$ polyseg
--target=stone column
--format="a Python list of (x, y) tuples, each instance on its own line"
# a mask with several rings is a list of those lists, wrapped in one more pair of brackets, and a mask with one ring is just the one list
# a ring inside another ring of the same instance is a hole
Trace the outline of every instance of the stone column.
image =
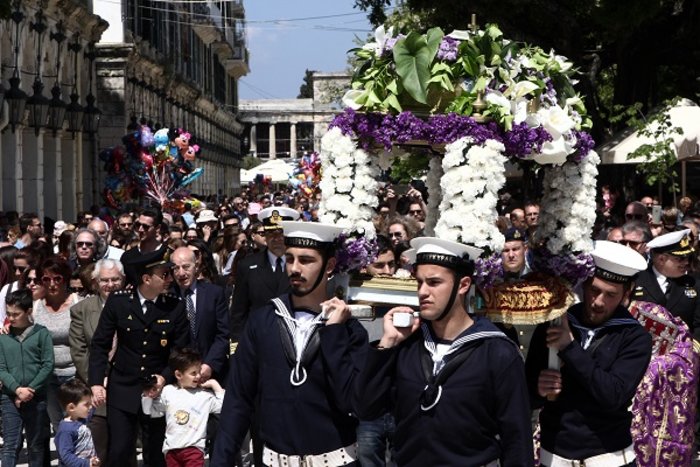
[(276, 121), (270, 121), (269, 126), (269, 159), (276, 159), (276, 133), (275, 129)]
[(66, 185), (62, 187), (62, 197), (61, 201), (63, 214), (63, 219), (67, 222), (75, 222), (77, 216), (76, 199), (77, 201), (76, 189), (77, 185), (76, 170), (76, 160), (75, 153), (77, 140), (73, 138), (69, 132), (62, 136), (61, 141), (62, 166), (60, 176)]
[(25, 212), (36, 212), (43, 223), (44, 211), (44, 156), (43, 152), (44, 148), (44, 129), (40, 130), (38, 136), (33, 128), (25, 128), (23, 131), (24, 149), (22, 174), (23, 192), (27, 194), (23, 201)]
[(257, 133), (256, 122), (255, 122), (251, 124), (250, 133), (250, 147), (249, 151), (255, 156), (257, 156)]
[(3, 194), (3, 203), (2, 208), (6, 210), (15, 210), (21, 213), (24, 211), (22, 179), (23, 142), (22, 135), (22, 130), (20, 126), (14, 133), (8, 127), (0, 136), (2, 143), (3, 169), (1, 174), (2, 180), (2, 185), (0, 188)]
[(290, 124), (290, 158), (297, 158), (297, 146), (296, 121), (292, 121)]
[(57, 192), (60, 185), (59, 166), (60, 153), (61, 155), (60, 140), (58, 134), (55, 137), (52, 132), (47, 132), (44, 138), (44, 166), (43, 175), (45, 195), (46, 195), (44, 206), (46, 215), (57, 220), (61, 218), (59, 216), (60, 206), (60, 193)]

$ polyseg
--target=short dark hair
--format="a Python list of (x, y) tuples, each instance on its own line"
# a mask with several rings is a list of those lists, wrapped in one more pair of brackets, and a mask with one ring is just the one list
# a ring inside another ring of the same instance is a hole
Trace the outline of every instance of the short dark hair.
[(378, 234), (376, 238), (378, 249), (377, 256), (385, 253), (388, 251), (392, 251), (393, 254), (393, 248), (390, 240), (384, 235)]
[(90, 389), (84, 382), (77, 378), (73, 378), (60, 386), (58, 392), (58, 399), (61, 406), (64, 410), (70, 403), (77, 404), (86, 397), (90, 397), (92, 394)]
[(9, 293), (6, 296), (5, 301), (6, 305), (11, 306), (15, 306), (26, 312), (31, 309), (33, 305), (33, 301), (32, 294), (30, 290), (26, 288), (22, 288)]
[(182, 349), (171, 353), (168, 363), (170, 368), (173, 372), (176, 371), (184, 372), (193, 365), (200, 364), (202, 360), (201, 354), (197, 351), (191, 348), (184, 348)]
[(163, 223), (163, 218), (162, 211), (156, 208), (145, 208), (138, 214), (141, 216), (149, 217), (154, 219), (154, 225), (158, 226)]
[(28, 227), (32, 225), (34, 219), (39, 219), (39, 216), (35, 213), (25, 213), (19, 218), (19, 222), (20, 232), (25, 235)]

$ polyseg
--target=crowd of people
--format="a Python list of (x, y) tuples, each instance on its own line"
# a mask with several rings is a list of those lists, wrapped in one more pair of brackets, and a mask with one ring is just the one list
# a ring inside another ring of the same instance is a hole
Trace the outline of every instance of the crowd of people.
[[(533, 453), (530, 408), (542, 408), (542, 465), (555, 466), (567, 461), (621, 453), (623, 462), (596, 465), (632, 465), (627, 407), (652, 355), (649, 338), (625, 309), (630, 299), (656, 302), (684, 321), (690, 333), (700, 333), (700, 288), (697, 283), (700, 204), (684, 196), (676, 206), (663, 208), (650, 196), (626, 204), (608, 187), (603, 187), (594, 236), (597, 274), (585, 283), (578, 308), (572, 308), (560, 325), (536, 330), (527, 364), (505, 330), (474, 314), (467, 300), (479, 249), (424, 237), (428, 192), (419, 181), (404, 187), (384, 185), (375, 217), (379, 255), (361, 272), (373, 276), (417, 278), (420, 314), (406, 327), (393, 326), (394, 315), (416, 311), (405, 307), (384, 310), (381, 340), (373, 345), (345, 302), (328, 294), (326, 287), (334, 267), (333, 242), (342, 229), (317, 224), (320, 195), (309, 198), (285, 190), (272, 192), (248, 188), (231, 197), (213, 197), (205, 204), (185, 204), (182, 214), (167, 214), (152, 206), (114, 213), (102, 208), (82, 212), (73, 220), (43, 220), (33, 213), (0, 212), (0, 368), (3, 466), (14, 466), (25, 441), (30, 466), (49, 465), (48, 440), (53, 432), (62, 465), (136, 465), (137, 445), (143, 452), (143, 466), (201, 465), (207, 452), (213, 465), (290, 465), (300, 459), (332, 465), (500, 465), (532, 465)], [(536, 201), (517, 204), (510, 198), (500, 205), (498, 225), (506, 240), (502, 255), (505, 280), (519, 280), (530, 272), (533, 235), (538, 225), (540, 207)], [(565, 365), (561, 371), (546, 369), (546, 347), (556, 347)], [(561, 431), (582, 442), (562, 442)], [(626, 349), (637, 348), (633, 357), (618, 356)], [(608, 354), (598, 344), (606, 334)], [(468, 357), (470, 372), (458, 368)], [(246, 435), (251, 436), (253, 448), (247, 453)], [(453, 437), (452, 430), (471, 441)], [(310, 428), (295, 430), (302, 421)]]

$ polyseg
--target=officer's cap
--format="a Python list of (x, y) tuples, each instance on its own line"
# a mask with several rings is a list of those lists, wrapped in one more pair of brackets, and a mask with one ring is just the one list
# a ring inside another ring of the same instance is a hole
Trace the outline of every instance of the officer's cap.
[(174, 264), (169, 261), (168, 249), (166, 245), (152, 252), (142, 254), (129, 259), (124, 264), (125, 268), (133, 273), (137, 277), (138, 277), (159, 266), (171, 267)]
[(258, 214), (258, 218), (263, 224), (265, 230), (277, 230), (282, 228), (280, 223), (283, 221), (295, 221), (299, 219), (299, 212), (290, 208), (277, 206), (273, 206), (261, 210)]
[(513, 241), (525, 241), (526, 237), (522, 230), (512, 227), (504, 231), (505, 242)]
[(651, 249), (653, 253), (667, 253), (676, 256), (684, 256), (692, 254), (695, 251), (691, 245), (690, 237), (691, 229), (686, 229), (680, 231), (672, 232), (659, 236), (649, 242), (647, 246)]
[(614, 242), (601, 240), (595, 243), (595, 247), (591, 254), (594, 260), (596, 268), (595, 272), (595, 276), (607, 281), (618, 283), (626, 283), (633, 279), (637, 273), (646, 269), (647, 265), (646, 261), (643, 256), (631, 248), (625, 246)]

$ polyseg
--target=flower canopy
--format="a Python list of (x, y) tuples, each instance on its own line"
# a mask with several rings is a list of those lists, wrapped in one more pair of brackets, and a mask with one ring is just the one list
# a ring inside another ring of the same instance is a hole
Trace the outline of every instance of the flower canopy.
[(506, 161), (534, 161), (545, 170), (541, 221), (536, 236), (535, 266), (538, 270), (564, 277), (574, 285), (592, 273), (590, 233), (595, 219), (595, 194), (598, 158), (589, 133), (590, 121), (580, 96), (574, 91), (575, 68), (565, 57), (504, 38), (497, 25), (488, 25), (484, 30), (456, 31), (446, 35), (438, 28), (404, 34), (382, 27), (376, 29), (374, 40), (353, 51), (357, 65), (350, 88), (342, 99), (348, 109), (334, 119), (322, 141), (321, 218), (374, 237), (370, 219), (377, 204), (375, 175), (388, 160), (416, 144), (443, 156), (430, 161), (427, 181), (431, 211), (426, 221), (426, 234), (478, 246), (486, 252), (476, 265), (476, 279), (480, 286), (489, 287), (497, 280), (504, 238), (495, 226), (497, 193), (504, 187)]

